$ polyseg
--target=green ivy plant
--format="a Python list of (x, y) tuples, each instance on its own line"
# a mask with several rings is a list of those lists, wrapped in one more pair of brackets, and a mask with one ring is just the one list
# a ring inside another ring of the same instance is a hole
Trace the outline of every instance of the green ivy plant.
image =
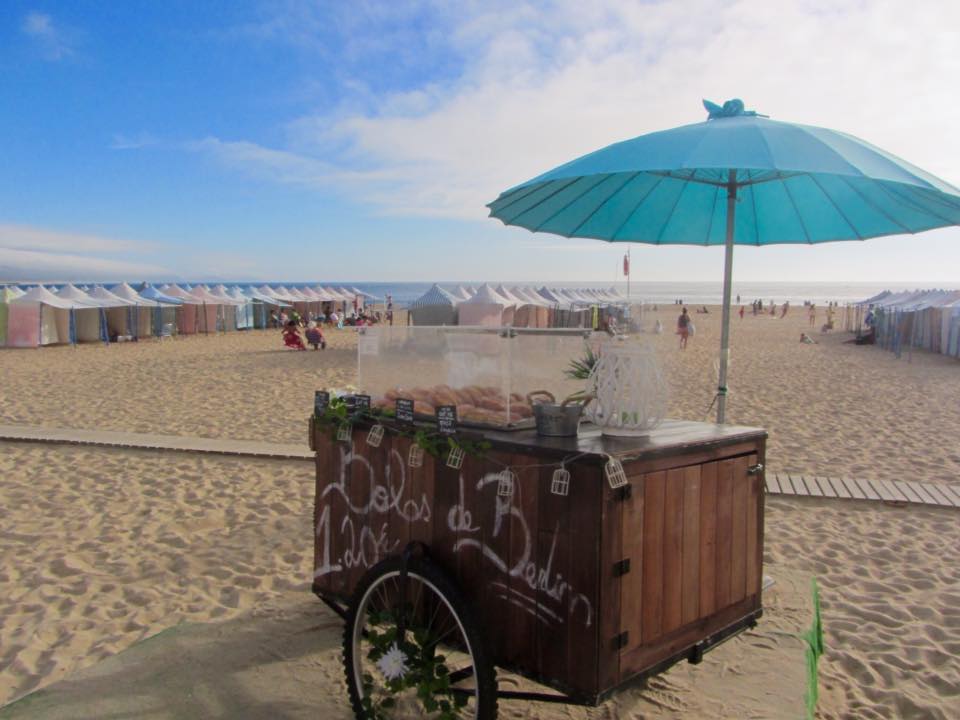
[(387, 692), (378, 700), (373, 700), (374, 678), (370, 673), (364, 673), (362, 703), (366, 716), (372, 720), (386, 720), (389, 716), (387, 712), (396, 705), (396, 696), (412, 688), (426, 713), (436, 713), (437, 720), (458, 720), (467, 701), (467, 695), (454, 691), (450, 682), (450, 672), (445, 663), (446, 657), (436, 653), (436, 643), (425, 628), (408, 628), (403, 638), (399, 637), (397, 622), (392, 612), (384, 611), (370, 611), (369, 621), (365, 636), (371, 647), (366, 657), (375, 664), (395, 645), (403, 652), (406, 671), (401, 677), (385, 679), (383, 684)]

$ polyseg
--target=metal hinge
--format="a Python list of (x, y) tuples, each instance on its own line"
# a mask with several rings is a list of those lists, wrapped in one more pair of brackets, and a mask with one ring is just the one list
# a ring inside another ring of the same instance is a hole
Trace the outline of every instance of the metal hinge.
[(619, 650), (627, 646), (629, 641), (629, 631), (624, 631), (617, 635), (612, 639), (612, 645), (614, 650)]
[(755, 475), (761, 473), (764, 469), (764, 465), (761, 463), (757, 463), (759, 464), (752, 465), (747, 468), (747, 475)]
[(625, 558), (618, 562), (614, 563), (613, 572), (614, 577), (618, 577), (622, 576), (626, 574), (630, 571), (630, 558)]

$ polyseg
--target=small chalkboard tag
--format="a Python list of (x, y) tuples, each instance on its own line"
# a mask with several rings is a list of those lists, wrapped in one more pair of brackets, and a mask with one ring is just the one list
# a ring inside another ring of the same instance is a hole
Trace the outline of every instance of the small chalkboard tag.
[(325, 415), (330, 401), (330, 393), (326, 391), (316, 391), (315, 394), (314, 413), (316, 417), (321, 417)]
[(436, 416), (438, 427), (438, 433), (445, 435), (455, 435), (457, 431), (457, 413), (455, 405), (442, 405), (436, 407)]
[(412, 424), (414, 421), (414, 404), (413, 400), (405, 398), (398, 398), (395, 402), (395, 409), (396, 419), (399, 423), (406, 424)]
[(355, 396), (355, 412), (368, 412), (371, 407), (371, 399), (370, 395), (359, 394)]

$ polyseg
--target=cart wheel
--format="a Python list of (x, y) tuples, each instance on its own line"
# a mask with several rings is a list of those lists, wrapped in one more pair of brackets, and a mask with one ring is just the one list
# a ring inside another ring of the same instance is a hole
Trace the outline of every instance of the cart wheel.
[(379, 720), (383, 718), (458, 718), (478, 720), (494, 720), (497, 713), (496, 674), (487, 657), (474, 616), (458, 590), (434, 564), (424, 557), (415, 556), (408, 558), (404, 575), (402, 557), (389, 558), (372, 567), (358, 584), (348, 610), (344, 633), (344, 666), (351, 703), (356, 717), (361, 720)]

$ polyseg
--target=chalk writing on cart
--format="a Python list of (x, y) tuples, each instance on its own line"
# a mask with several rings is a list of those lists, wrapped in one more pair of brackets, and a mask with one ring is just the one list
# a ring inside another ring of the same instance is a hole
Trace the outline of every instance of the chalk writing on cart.
[[(434, 516), (425, 492), (416, 499), (406, 498), (407, 473), (404, 459), (396, 449), (390, 450), (390, 462), (385, 463), (382, 480), (369, 460), (345, 447), (340, 447), (339, 477), (323, 489), (320, 499), (322, 503), (315, 530), (319, 548), (315, 578), (358, 567), (369, 568), (384, 558), (400, 551), (400, 540), (391, 538), (387, 518), (392, 512), (409, 523), (430, 523)], [(474, 515), (477, 509), (468, 507), (464, 500), (465, 483), (474, 481), (461, 473), (458, 478), (460, 499), (447, 512), (446, 523), (456, 538), (451, 549), (454, 554), (476, 552), (507, 578), (519, 579), (521, 583), (491, 582), (497, 597), (518, 607), (546, 625), (564, 623), (568, 619), (590, 627), (594, 620), (594, 610), (589, 599), (553, 569), (560, 523), (555, 526), (549, 551), (542, 565), (532, 559), (534, 543), (529, 525), (517, 503), (519, 492), (505, 497), (497, 494), (500, 472), (489, 472), (475, 481), (481, 503), (494, 503), (494, 522), (489, 537), (494, 538), (508, 531), (522, 539), (522, 550), (512, 564), (482, 539)], [(364, 473), (369, 487), (362, 503), (351, 497), (348, 482), (356, 482)], [(343, 503), (344, 511), (335, 514), (342, 517), (338, 527), (332, 526), (331, 507), (333, 502)], [(336, 547), (344, 548), (340, 557), (331, 557), (331, 540), (334, 533), (341, 535)], [(355, 462), (365, 471), (359, 474), (352, 471)], [(548, 608), (544, 601), (554, 604)]]

